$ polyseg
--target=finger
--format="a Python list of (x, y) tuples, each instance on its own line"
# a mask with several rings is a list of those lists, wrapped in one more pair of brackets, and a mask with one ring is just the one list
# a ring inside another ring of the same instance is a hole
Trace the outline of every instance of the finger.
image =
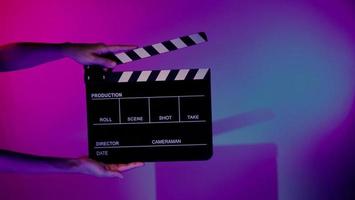
[(119, 172), (115, 171), (105, 171), (103, 174), (103, 176), (108, 177), (112, 177), (119, 178), (123, 179), (123, 175)]
[(107, 166), (106, 164), (107, 170), (116, 171), (120, 171), (120, 167), (126, 167), (129, 165), (127, 164), (108, 164)]
[(99, 54), (107, 53), (111, 53), (109, 52), (115, 53), (129, 50), (137, 48), (137, 45), (107, 45), (105, 46), (101, 46), (97, 49), (96, 53), (101, 53)]
[(118, 169), (118, 165), (116, 164), (111, 164), (107, 165), (107, 170), (116, 171), (120, 171)]
[(105, 165), (102, 163), (90, 160), (86, 160), (85, 162), (86, 162), (85, 164), (87, 169), (89, 173), (92, 173), (97, 175), (100, 176), (106, 172), (107, 171)]
[(123, 175), (118, 171), (113, 171), (102, 168), (98, 169), (96, 169), (94, 174), (98, 177), (114, 177), (123, 178)]
[(114, 61), (110, 59), (97, 56), (95, 56), (92, 60), (91, 64), (94, 65), (101, 65), (105, 67), (112, 68), (116, 66), (116, 62), (114, 62)]
[(139, 47), (136, 45), (108, 45), (107, 48), (109, 51), (114, 53), (116, 52), (125, 51), (137, 48)]
[(122, 172), (125, 171), (135, 168), (144, 166), (144, 163), (140, 162), (133, 162), (135, 163), (123, 164), (119, 164), (118, 169), (118, 170)]
[(134, 162), (133, 164), (138, 166), (139, 167), (144, 166), (146, 164), (143, 162)]
[(104, 163), (95, 162), (91, 162), (89, 167), (89, 174), (92, 174), (97, 176), (98, 177), (114, 177), (123, 178), (123, 175), (118, 171), (109, 170), (106, 168), (110, 166), (108, 166), (103, 164)]
[(106, 165), (104, 166), (105, 170), (110, 171), (111, 170), (112, 172), (112, 166), (110, 165)]

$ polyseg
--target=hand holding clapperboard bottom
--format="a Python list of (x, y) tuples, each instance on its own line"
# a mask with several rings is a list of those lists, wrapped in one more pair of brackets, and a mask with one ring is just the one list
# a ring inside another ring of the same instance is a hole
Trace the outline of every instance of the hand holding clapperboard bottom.
[[(116, 72), (112, 70), (104, 70), (101, 66), (87, 65), (85, 69), (85, 74), (87, 101), (89, 152), (90, 158), (106, 163), (124, 163), (138, 161), (152, 162), (161, 161), (173, 161), (204, 160), (209, 159), (212, 155), (211, 91), (210, 90), (210, 72), (209, 68), (135, 71)], [(202, 32), (131, 50), (113, 55), (103, 55), (113, 60), (118, 64), (122, 64), (199, 44), (207, 41), (207, 35)]]
[[(120, 172), (141, 166), (142, 162), (133, 162), (126, 164), (116, 164), (131, 160), (147, 161), (208, 159), (212, 154), (210, 99), (210, 73), (208, 69), (193, 69), (132, 72), (113, 72), (107, 69), (120, 64), (182, 48), (207, 41), (207, 36), (203, 33), (199, 33), (136, 49), (135, 45), (117, 45), (66, 43), (45, 43), (23, 42), (9, 44), (0, 46), (0, 72), (21, 70), (29, 68), (45, 63), (67, 57), (85, 65), (85, 76), (87, 88), (88, 109), (90, 157), (97, 160), (88, 159), (85, 155), (81, 158), (64, 158), (34, 155), (27, 152), (19, 152), (4, 149), (0, 150), (0, 171), (12, 172), (43, 173), (77, 173), (93, 175), (103, 177), (122, 177)], [(121, 106), (118, 118), (111, 112), (117, 105)], [(145, 84), (147, 90), (138, 90), (139, 83)], [(147, 130), (141, 131), (139, 125), (148, 126)], [(128, 126), (132, 133), (137, 135), (128, 136), (127, 131)], [(206, 111), (200, 106), (196, 106), (196, 102), (207, 107)], [(107, 107), (113, 106), (111, 110), (105, 114), (105, 109)], [(111, 134), (116, 130), (121, 130), (115, 135)], [(151, 130), (160, 130), (155, 135)], [(111, 54), (123, 51), (128, 51), (124, 53)], [(115, 164), (103, 164), (101, 161)], [(91, 104), (99, 104), (93, 108)], [(110, 97), (114, 103), (110, 104)], [(163, 151), (157, 153), (158, 148)], [(198, 132), (193, 130), (199, 128)], [(142, 151), (145, 147), (146, 153)], [(98, 139), (97, 144), (94, 139)], [(143, 152), (140, 156), (139, 152)], [(190, 151), (191, 155), (187, 155)]]

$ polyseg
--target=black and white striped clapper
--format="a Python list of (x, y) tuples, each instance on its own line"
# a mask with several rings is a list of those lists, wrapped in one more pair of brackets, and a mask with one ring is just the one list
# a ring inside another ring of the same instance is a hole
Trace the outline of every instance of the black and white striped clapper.
[(125, 52), (119, 53), (112, 57), (116, 62), (117, 64), (121, 64), (130, 62), (145, 58), (180, 49), (198, 44), (203, 43), (207, 41), (207, 36), (204, 32), (200, 32), (200, 33), (193, 34), (169, 40), (151, 45), (146, 46)]
[(168, 69), (164, 70), (157, 70), (135, 71), (128, 71), (120, 72), (104, 71), (101, 67), (93, 66), (86, 66), (86, 80), (89, 81), (100, 80), (104, 80), (112, 82), (122, 83), (129, 82), (136, 82), (167, 81), (171, 81), (194, 80), (202, 80), (207, 78), (207, 74), (210, 70), (208, 68), (192, 69), (178, 69), (172, 70)]
[(120, 163), (136, 161), (152, 162), (161, 161), (198, 160), (210, 159), (212, 152), (211, 96), (210, 87), (210, 68), (193, 69), (160, 70), (117, 72), (104, 71), (94, 67), (90, 67), (86, 74), (87, 112), (88, 116), (89, 150), (90, 158), (107, 163)]

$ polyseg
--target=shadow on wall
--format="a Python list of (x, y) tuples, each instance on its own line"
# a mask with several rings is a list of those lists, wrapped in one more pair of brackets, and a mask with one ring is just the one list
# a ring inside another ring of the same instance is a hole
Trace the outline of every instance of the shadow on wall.
[[(238, 145), (218, 147), (214, 147), (214, 154), (210, 161), (180, 162), (172, 164), (167, 162), (156, 164), (156, 194), (158, 200), (168, 199), (172, 200), (177, 199), (182, 199), (191, 200), (198, 199), (251, 200), (255, 199), (274, 200), (278, 200), (277, 167), (277, 148), (275, 144), (256, 144), (254, 145)], [(213, 133), (215, 136), (230, 131), (252, 125), (271, 120), (275, 117), (274, 113), (268, 109), (261, 109), (231, 116), (213, 122)]]
[(224, 118), (213, 122), (213, 132), (214, 136), (225, 133), (232, 130), (242, 128), (248, 126), (271, 120), (275, 117), (275, 115), (271, 110), (267, 109), (260, 109), (256, 110), (239, 114)]
[(168, 199), (171, 200), (179, 199), (192, 200), (199, 199), (248, 200), (260, 199), (267, 200), (277, 200), (278, 189), (277, 180), (277, 149), (275, 144), (259, 144), (255, 145), (242, 145), (218, 147), (214, 147), (214, 156), (207, 162), (203, 161), (187, 162), (178, 162), (173, 164), (169, 163), (156, 163), (156, 194), (158, 200)]

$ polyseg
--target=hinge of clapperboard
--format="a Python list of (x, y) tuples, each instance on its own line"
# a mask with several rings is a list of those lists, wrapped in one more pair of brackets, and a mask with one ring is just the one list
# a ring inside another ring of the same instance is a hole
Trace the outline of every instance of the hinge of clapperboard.
[[(115, 61), (118, 65), (135, 61), (145, 58), (177, 50), (203, 43), (208, 41), (206, 33), (202, 32), (189, 35), (180, 37), (151, 45), (146, 46), (123, 52), (115, 54), (107, 54), (101, 56), (105, 57)], [(90, 65), (92, 66), (85, 66), (85, 77), (86, 81), (92, 80), (93, 78), (96, 80), (105, 80), (107, 74), (112, 73), (113, 69), (104, 69), (100, 66), (96, 66)]]

